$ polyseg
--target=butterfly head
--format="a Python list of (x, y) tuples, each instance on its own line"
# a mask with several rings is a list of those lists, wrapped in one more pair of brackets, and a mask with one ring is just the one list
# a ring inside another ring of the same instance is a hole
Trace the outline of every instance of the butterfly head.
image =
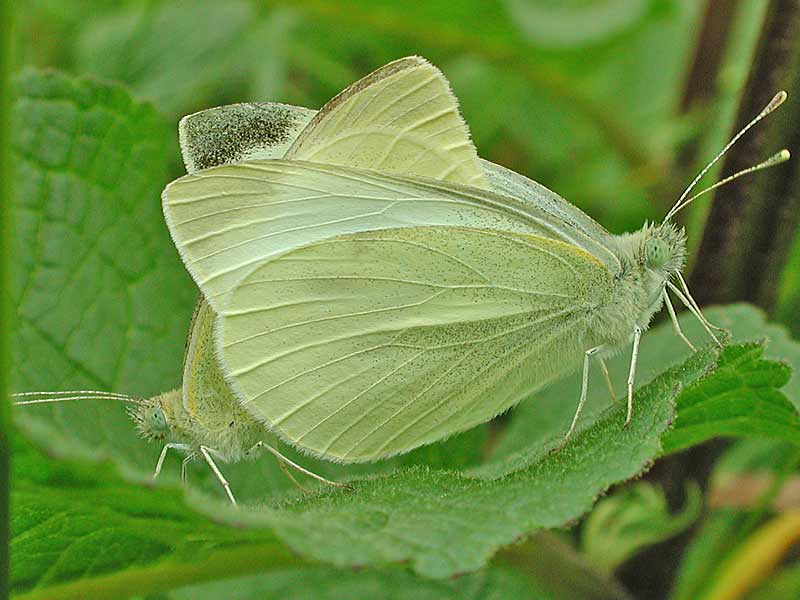
[(647, 270), (660, 275), (665, 279), (671, 274), (682, 269), (686, 258), (686, 239), (685, 230), (669, 222), (658, 224), (645, 224), (642, 231), (639, 261)]
[(164, 403), (167, 399), (167, 394), (163, 394), (159, 396), (145, 400), (139, 404), (132, 407), (128, 410), (129, 415), (132, 419), (141, 435), (148, 440), (163, 441), (170, 437), (171, 429)]

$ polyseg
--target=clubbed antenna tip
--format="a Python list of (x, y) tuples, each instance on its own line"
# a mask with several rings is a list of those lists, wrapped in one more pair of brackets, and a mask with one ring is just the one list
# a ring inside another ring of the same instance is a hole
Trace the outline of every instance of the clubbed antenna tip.
[(781, 90), (777, 93), (767, 105), (762, 112), (765, 116), (777, 108), (784, 103), (788, 96), (786, 91)]
[(664, 222), (668, 221), (678, 212), (687, 206), (698, 197), (731, 181), (743, 175), (779, 164), (789, 159), (791, 154), (785, 149), (780, 151), (761, 163), (733, 174), (693, 195), (688, 197), (695, 186), (709, 170), (748, 130), (784, 103), (789, 95), (784, 91), (779, 91), (762, 110), (735, 135), (725, 146), (700, 172), (683, 192), (677, 201), (664, 218)]

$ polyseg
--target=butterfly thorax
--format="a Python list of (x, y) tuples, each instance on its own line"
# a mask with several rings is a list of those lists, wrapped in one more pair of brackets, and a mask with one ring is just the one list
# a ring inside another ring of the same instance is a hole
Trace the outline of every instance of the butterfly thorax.
[(685, 231), (669, 223), (657, 224), (645, 224), (641, 230), (615, 237), (621, 266), (616, 278), (610, 301), (598, 311), (593, 327), (595, 334), (601, 343), (613, 348), (627, 343), (636, 328), (647, 329), (653, 317), (661, 308), (663, 301), (662, 294), (668, 278), (683, 267), (686, 255)]

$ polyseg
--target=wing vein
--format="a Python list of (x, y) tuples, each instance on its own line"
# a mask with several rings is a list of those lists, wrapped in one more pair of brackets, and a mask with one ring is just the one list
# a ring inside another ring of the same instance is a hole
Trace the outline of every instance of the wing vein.
[[(422, 349), (410, 358), (381, 377), (339, 407), (297, 438), (298, 442), (329, 420), (351, 405), (364, 395), (404, 368), (424, 354), (427, 350)], [(344, 429), (327, 444), (322, 451), (325, 452), (348, 430)]]
[(349, 280), (358, 281), (382, 281), (415, 285), (427, 286), (435, 288), (454, 289), (496, 289), (534, 296), (541, 296), (573, 299), (573, 295), (560, 293), (521, 289), (503, 285), (465, 284), (446, 285), (423, 281), (418, 281), (401, 278), (370, 276), (354, 276), (330, 275), (329, 276), (301, 277), (264, 279), (248, 281), (239, 285), (238, 289), (263, 283), (281, 283), (301, 281)]
[(448, 292), (450, 290), (443, 289), (419, 301), (401, 305), (398, 305), (364, 311), (341, 314), (296, 322), (281, 326), (264, 332), (260, 332), (231, 342), (224, 345), (223, 348), (227, 348), (268, 335), (294, 328), (322, 322), (381, 313), (421, 306), (441, 295)]
[[(420, 415), (396, 432), (389, 438), (376, 450), (376, 454), (380, 454), (392, 442), (409, 429), (413, 427), (452, 398), (459, 390), (455, 390), (447, 395)], [(524, 346), (529, 345), (535, 341), (540, 344), (542, 340), (526, 340), (512, 347), (507, 349), (499, 356), (486, 365), (491, 366), (506, 358), (506, 357)], [(372, 435), (376, 431), (398, 416), (409, 407), (411, 403), (408, 403), (394, 414), (382, 424), (374, 429), (369, 435)], [(486, 367), (475, 371), (472, 376), (465, 381), (464, 386), (479, 377), (486, 368)], [(367, 435), (344, 454), (348, 454), (368, 437)], [(564, 332), (559, 332), (549, 336), (551, 340)], [(425, 435), (432, 428), (429, 428), (418, 437), (418, 439)], [(476, 395), (473, 401), (473, 403), (481, 398), (481, 395)], [(582, 322), (579, 319), (573, 324), (573, 328)], [(468, 410), (468, 407), (463, 407), (462, 410)]]

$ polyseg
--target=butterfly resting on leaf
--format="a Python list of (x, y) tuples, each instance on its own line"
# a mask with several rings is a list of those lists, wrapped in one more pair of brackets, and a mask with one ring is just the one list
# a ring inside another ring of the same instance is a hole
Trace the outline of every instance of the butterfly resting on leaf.
[[(492, 419), (547, 384), (583, 365), (583, 377), (576, 413), (561, 445), (572, 435), (587, 396), (589, 364), (594, 357), (607, 375), (603, 358), (632, 344), (625, 424), (632, 418), (634, 380), (640, 340), (655, 314), (666, 305), (677, 334), (683, 338), (668, 291), (695, 314), (711, 337), (717, 339), (691, 296), (681, 273), (686, 255), (685, 233), (670, 219), (700, 194), (688, 195), (700, 178), (744, 132), (785, 100), (781, 92), (694, 180), (661, 223), (647, 224), (633, 234), (613, 235), (577, 208), (528, 178), (479, 158), (443, 73), (421, 58), (411, 56), (386, 65), (341, 92), (319, 111), (273, 103), (242, 104), (214, 108), (185, 117), (178, 128), (188, 175), (169, 184), (163, 194), (164, 215), (177, 250), (201, 292), (186, 348), (182, 388), (147, 400), (93, 392), (83, 396), (131, 401), (130, 414), (144, 436), (164, 443), (156, 476), (170, 448), (205, 459), (234, 503), (234, 495), (214, 460), (239, 461), (264, 448), (298, 471), (335, 485), (291, 462), (263, 439), (270, 433), (308, 455), (344, 463), (375, 461), (427, 445)], [(789, 158), (785, 150), (745, 172), (764, 168)], [(65, 396), (43, 393), (28, 402), (62, 400)]]

